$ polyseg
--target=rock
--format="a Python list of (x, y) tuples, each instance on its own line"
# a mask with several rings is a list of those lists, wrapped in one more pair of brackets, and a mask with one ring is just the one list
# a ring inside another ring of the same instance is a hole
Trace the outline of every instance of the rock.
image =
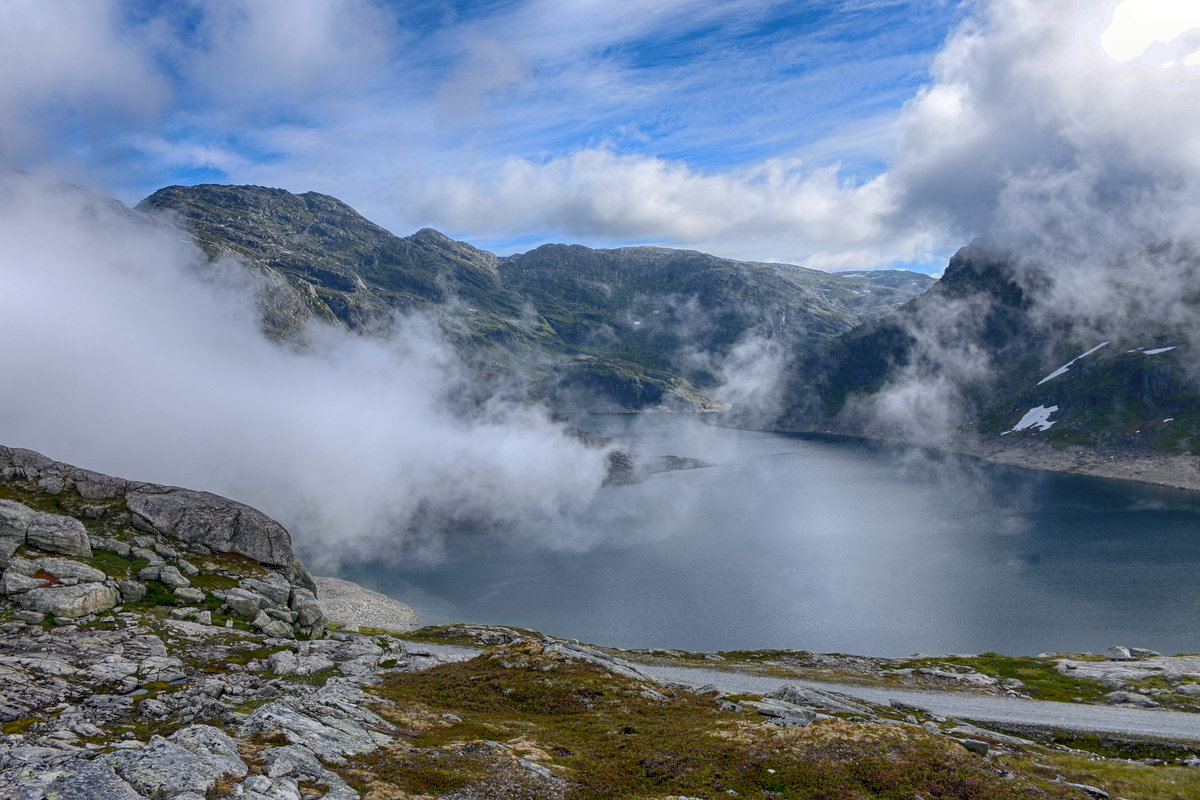
[(289, 601), (289, 608), (297, 613), (296, 624), (304, 627), (310, 627), (325, 619), (324, 611), (321, 603), (311, 591), (301, 588), (297, 588), (292, 591)]
[(255, 619), (262, 609), (264, 598), (256, 594), (240, 588), (235, 588), (229, 590), (213, 593), (226, 603), (232, 612), (241, 617), (248, 619)]
[(119, 598), (117, 590), (109, 585), (97, 583), (83, 583), (73, 586), (47, 587), (32, 589), (15, 597), (18, 604), (25, 609), (64, 618), (74, 619), (109, 609), (116, 605)]
[(1200, 697), (1200, 684), (1184, 684), (1179, 686), (1175, 689), (1176, 693), (1186, 696), (1193, 697)]
[(217, 552), (238, 553), (270, 566), (290, 566), (294, 559), (289, 535), (283, 526), (251, 507), (209, 493), (171, 487), (156, 486), (137, 489), (126, 493), (125, 500), (136, 528), (173, 537), (188, 543), (199, 543)]
[(255, 710), (238, 731), (238, 736), (248, 736), (258, 732), (281, 731), (292, 744), (301, 744), (325, 761), (339, 763), (347, 756), (370, 751), (391, 740), (389, 736), (380, 732), (390, 726), (364, 705), (372, 699), (355, 687), (336, 679), (328, 682), (316, 692), (305, 697), (274, 701)]
[(1148, 708), (1158, 706), (1155, 702), (1148, 697), (1137, 693), (1125, 691), (1113, 691), (1106, 696), (1105, 704), (1113, 705), (1124, 704)]
[(987, 756), (991, 745), (984, 741), (975, 739), (964, 739), (959, 740), (963, 747), (969, 751), (983, 756)]
[(159, 575), (158, 580), (165, 584), (172, 589), (185, 588), (191, 585), (189, 580), (181, 574), (175, 566), (167, 565), (159, 568)]
[(271, 605), (283, 607), (287, 606), (292, 590), (292, 585), (283, 576), (273, 572), (268, 572), (261, 578), (246, 578), (241, 581), (241, 587), (262, 595), (268, 599)]
[(180, 572), (187, 577), (194, 577), (200, 573), (200, 569), (190, 562), (184, 559), (177, 559), (177, 565)]
[(90, 541), (82, 523), (72, 517), (35, 511), (23, 504), (7, 500), (0, 500), (0, 555), (5, 559), (11, 558), (18, 546), (25, 544), (42, 550), (74, 556), (88, 557), (92, 555)]
[(0, 594), (9, 596), (18, 594), (47, 585), (47, 581), (25, 575), (15, 570), (10, 569), (5, 571), (0, 581)]
[(1161, 653), (1150, 649), (1134, 647), (1127, 648), (1134, 658), (1149, 658), (1161, 656)]
[[(152, 800), (165, 800), (183, 792), (194, 792), (204, 795), (215, 789), (218, 779), (231, 777), (240, 778), (246, 774), (247, 767), (236, 754), (236, 746), (230, 741), (233, 753), (213, 753), (205, 744), (210, 743), (220, 748), (219, 737), (229, 738), (216, 729), (205, 726), (194, 726), (178, 732), (169, 740), (158, 738), (141, 750), (111, 753), (101, 758), (119, 775), (139, 792)], [(197, 752), (188, 749), (184, 744), (196, 747)], [(198, 733), (194, 729), (208, 729)]]
[(145, 800), (145, 798), (126, 781), (120, 777), (110, 765), (99, 761), (76, 760), (67, 765), (47, 787), (45, 796), (57, 800), (96, 800), (101, 797), (107, 800)]
[(843, 695), (795, 685), (786, 685), (766, 695), (763, 699), (777, 699), (796, 706), (813, 708), (832, 713), (848, 713), (866, 715), (872, 715), (871, 709), (860, 702)]
[(211, 611), (205, 610), (196, 615), (195, 621), (200, 624), (207, 625), (212, 625), (212, 618)]
[(122, 603), (135, 603), (141, 601), (147, 595), (147, 589), (145, 585), (135, 580), (120, 580), (118, 583), (118, 589)]
[(75, 578), (82, 582), (103, 582), (107, 577), (105, 573), (86, 564), (66, 558), (45, 557), (36, 560), (36, 562), (40, 570), (50, 574), (61, 580), (71, 578)]
[(312, 656), (299, 656), (293, 652), (284, 650), (273, 654), (267, 658), (270, 669), (277, 675), (310, 675), (335, 667), (335, 662), (318, 655)]
[(174, 590), (173, 594), (176, 600), (180, 602), (193, 604), (202, 602), (205, 596), (205, 592), (199, 589), (192, 587), (182, 587)]
[(261, 628), (261, 632), (266, 636), (270, 637), (291, 639), (296, 635), (291, 625), (280, 620), (276, 620), (272, 619), (269, 623)]
[(1115, 661), (1125, 661), (1132, 660), (1133, 656), (1128, 648), (1123, 646), (1115, 646), (1110, 648), (1105, 652), (1105, 656), (1108, 660)]

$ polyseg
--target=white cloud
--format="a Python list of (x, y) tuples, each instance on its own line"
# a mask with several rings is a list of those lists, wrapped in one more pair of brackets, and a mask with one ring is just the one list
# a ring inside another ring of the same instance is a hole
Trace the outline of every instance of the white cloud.
[(378, 86), (377, 73), (389, 66), (394, 50), (405, 43), (394, 17), (385, 7), (371, 0), (239, 0), (220, 3), (191, 3), (190, 13), (199, 18), (197, 34), (174, 44), (182, 69), (222, 108), (231, 102), (263, 103), (268, 114), (289, 104), (307, 102), (328, 92), (355, 92)]
[(123, 210), (68, 186), (13, 176), (0, 181), (0, 337), (9, 344), (0, 356), (0, 443), (37, 449), (51, 457), (124, 477), (206, 489), (247, 502), (280, 519), (305, 545), (321, 544), (320, 558), (366, 557), (382, 548), (437, 547), (440, 521), (483, 519), (552, 535), (557, 521), (587, 503), (607, 473), (605, 453), (583, 447), (541, 410), (492, 400), (470, 416), (454, 412), (447, 398), (466, 377), (452, 352), (421, 318), (407, 320), (391, 340), (378, 341), (317, 328), (310, 331), (313, 347), (303, 354), (271, 344), (260, 333), (244, 269), (232, 270), (243, 285), (199, 271), (198, 250), (173, 229), (155, 229)]
[(70, 0), (16, 0), (0, 4), (0, 159), (15, 164), (31, 157), (58, 158), (66, 154), (44, 152), (46, 130), (63, 131), (77, 127), (81, 120), (97, 130), (110, 130), (118, 121), (125, 126), (131, 119), (151, 120), (167, 101), (170, 88), (137, 42), (141, 32), (123, 25), (117, 0), (74, 2)]

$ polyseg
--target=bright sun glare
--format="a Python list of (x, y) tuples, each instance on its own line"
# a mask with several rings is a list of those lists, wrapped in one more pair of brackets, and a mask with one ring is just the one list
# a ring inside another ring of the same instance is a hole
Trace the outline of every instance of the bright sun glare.
[(1169, 57), (1160, 64), (1165, 68), (1173, 66), (1179, 61), (1188, 66), (1200, 65), (1200, 0), (1123, 0), (1114, 10), (1111, 24), (1101, 36), (1101, 45), (1109, 57), (1118, 62), (1126, 62), (1143, 55), (1153, 44), (1173, 45)]

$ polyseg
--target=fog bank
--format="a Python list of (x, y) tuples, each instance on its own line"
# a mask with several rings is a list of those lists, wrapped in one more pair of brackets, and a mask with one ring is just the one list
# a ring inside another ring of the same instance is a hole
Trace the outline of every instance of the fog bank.
[(462, 414), (461, 405), (446, 402), (465, 378), (462, 366), (430, 322), (417, 315), (397, 321), (395, 336), (377, 341), (318, 326), (306, 332), (311, 346), (301, 353), (264, 339), (253, 304), (253, 278), (236, 263), (214, 271), (187, 237), (84, 190), (26, 175), (0, 177), (0, 338), (0, 442), (41, 451), (53, 458), (124, 477), (208, 490), (252, 504), (283, 522), (321, 570), (342, 561), (379, 556), (436, 557), (446, 524), (488, 521), (554, 535), (551, 521), (585, 505), (605, 478), (606, 454), (583, 446), (540, 408), (520, 406), (493, 398)]

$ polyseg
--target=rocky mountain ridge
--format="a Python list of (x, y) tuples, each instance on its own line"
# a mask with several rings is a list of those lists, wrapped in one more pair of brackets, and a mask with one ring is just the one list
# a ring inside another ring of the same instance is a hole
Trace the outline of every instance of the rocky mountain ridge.
[(477, 373), (476, 380), (516, 375), (533, 396), (548, 400), (560, 410), (642, 410), (656, 407), (709, 410), (719, 407), (710, 394), (723, 381), (717, 367), (737, 345), (751, 340), (774, 341), (789, 347), (807, 347), (888, 311), (921, 291), (933, 279), (913, 273), (840, 276), (789, 265), (741, 262), (695, 252), (646, 247), (596, 250), (576, 245), (546, 245), (529, 252), (502, 258), (426, 228), (408, 237), (395, 237), (334, 198), (311, 192), (300, 195), (265, 187), (204, 185), (166, 187), (138, 203), (137, 211), (165, 219), (189, 233), (214, 263), (231, 258), (251, 269), (260, 282), (258, 296), (266, 331), (277, 338), (301, 337), (303, 324), (312, 318), (371, 335), (386, 332), (394, 314), (419, 311), (433, 314), (442, 332)]

